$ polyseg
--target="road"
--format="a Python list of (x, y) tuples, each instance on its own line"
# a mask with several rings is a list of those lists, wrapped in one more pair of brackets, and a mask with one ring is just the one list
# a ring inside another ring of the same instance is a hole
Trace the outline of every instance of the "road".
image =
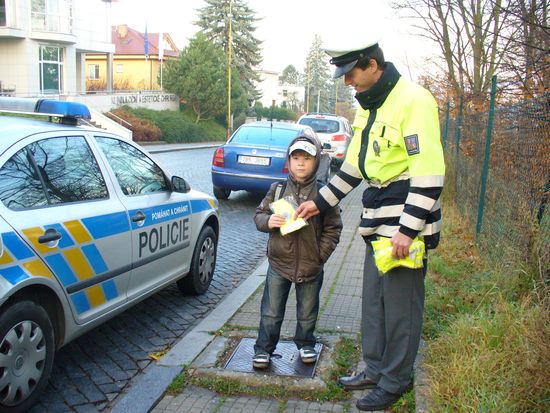
[[(216, 269), (211, 286), (205, 295), (197, 297), (184, 297), (175, 286), (171, 286), (140, 303), (118, 316), (67, 345), (58, 352), (49, 384), (39, 402), (30, 412), (97, 412), (108, 411), (124, 391), (154, 360), (154, 355), (161, 354), (172, 346), (209, 312), (248, 275), (264, 259), (267, 235), (257, 231), (252, 219), (255, 208), (261, 200), (261, 196), (251, 195), (243, 191), (232, 193), (230, 200), (220, 201), (221, 228)], [(156, 154), (152, 155), (160, 164), (173, 173), (185, 178), (193, 188), (212, 194), (210, 171), (210, 166), (214, 148)]]

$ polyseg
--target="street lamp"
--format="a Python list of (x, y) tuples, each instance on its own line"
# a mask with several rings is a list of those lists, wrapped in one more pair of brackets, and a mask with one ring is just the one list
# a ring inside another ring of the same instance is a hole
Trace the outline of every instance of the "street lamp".
[(232, 4), (233, 0), (230, 0), (229, 5), (229, 12), (228, 17), (229, 21), (228, 42), (228, 102), (227, 123), (227, 138), (229, 138), (231, 134), (231, 72), (232, 50)]

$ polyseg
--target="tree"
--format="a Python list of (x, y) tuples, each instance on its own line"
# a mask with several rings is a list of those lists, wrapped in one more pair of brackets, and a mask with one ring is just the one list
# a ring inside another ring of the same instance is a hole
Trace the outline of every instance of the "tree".
[[(352, 107), (354, 100), (354, 96), (353, 89), (345, 85), (344, 80), (344, 76), (336, 79), (330, 79), (328, 83), (329, 87), (328, 88), (328, 104), (329, 112), (339, 115), (346, 116), (348, 113), (348, 108)], [(340, 110), (344, 111), (347, 114), (345, 115), (339, 112)]]
[[(205, 119), (210, 119), (224, 114), (227, 107), (227, 79), (226, 60), (222, 49), (207, 39), (205, 35), (198, 33), (182, 51), (178, 60), (167, 60), (164, 72), (164, 86), (167, 91), (177, 94), (192, 108), (196, 115), (196, 123)], [(232, 100), (239, 100), (242, 93), (236, 70), (232, 80)]]
[(283, 71), (280, 77), (279, 76), (279, 80), (281, 84), (292, 85), (299, 85), (300, 81), (300, 74), (296, 68), (296, 67), (292, 65), (288, 65)]
[(306, 71), (303, 79), (306, 89), (306, 110), (313, 111), (313, 109), (318, 112), (329, 112), (328, 104), (330, 93), (329, 81), (330, 77), (330, 70), (328, 64), (328, 58), (322, 49), (322, 41), (320, 35), (315, 35), (314, 40), (306, 59)]
[(255, 83), (260, 83), (260, 76), (253, 68), (262, 62), (260, 47), (262, 42), (254, 37), (255, 23), (258, 19), (254, 17), (255, 12), (249, 7), (244, 0), (204, 0), (208, 5), (198, 10), (199, 20), (195, 22), (210, 41), (223, 48), (227, 56), (229, 52), (230, 24), (230, 7), (231, 9), (231, 46), (232, 60), (239, 73), (240, 82), (244, 90), (253, 98), (257, 98), (261, 95), (255, 87)]
[(504, 54), (510, 43), (510, 39), (502, 36), (504, 27), (508, 12), (502, 5), (503, 0), (473, 0), (469, 2), (462, 0), (396, 0), (394, 6), (398, 9), (405, 10), (412, 13), (412, 17), (418, 20), (417, 27), (422, 35), (438, 44), (441, 51), (444, 64), (444, 71), (452, 88), (455, 97), (470, 93), (475, 100), (485, 98), (491, 86), (491, 79), (501, 64)]

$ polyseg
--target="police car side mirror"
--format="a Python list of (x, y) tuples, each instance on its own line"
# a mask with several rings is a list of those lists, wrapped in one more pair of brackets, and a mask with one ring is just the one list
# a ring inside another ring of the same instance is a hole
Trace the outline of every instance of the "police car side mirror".
[(190, 186), (186, 180), (178, 176), (173, 176), (171, 180), (172, 188), (172, 192), (186, 193), (190, 191)]

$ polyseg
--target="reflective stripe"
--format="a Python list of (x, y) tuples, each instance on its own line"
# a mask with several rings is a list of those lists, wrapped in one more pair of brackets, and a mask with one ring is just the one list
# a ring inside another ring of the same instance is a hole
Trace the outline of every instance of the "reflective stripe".
[(419, 219), (406, 213), (405, 213), (401, 216), (400, 220), (400, 224), (417, 231), (420, 231), (423, 227), (425, 223), (425, 220)]
[(356, 178), (363, 179), (362, 175), (357, 167), (347, 162), (344, 162), (340, 168), (341, 171), (351, 176)]
[(368, 180), (367, 182), (368, 186), (378, 188), (383, 188), (387, 187), (393, 183), (398, 181), (407, 180), (411, 177), (410, 176), (408, 172), (404, 172), (399, 175), (383, 183), (373, 180)]
[(424, 188), (431, 187), (442, 187), (444, 183), (444, 176), (432, 175), (434, 176), (419, 176), (411, 177), (410, 187), (414, 187)]
[(392, 237), (399, 230), (399, 226), (381, 225), (377, 227), (359, 227), (358, 231), (360, 235), (365, 236), (370, 236), (376, 234), (387, 237)]
[(13, 262), (13, 259), (8, 252), (6, 248), (4, 248), (2, 252), (2, 255), (0, 255), (0, 265), (8, 264), (9, 263)]
[(353, 189), (353, 187), (343, 180), (337, 175), (336, 175), (330, 180), (330, 184), (331, 184), (335, 187), (342, 192), (347, 194), (348, 193)]
[(323, 186), (325, 187), (321, 188), (319, 192), (322, 197), (330, 206), (334, 206), (338, 204), (339, 200), (329, 188), (328, 186)]
[(424, 228), (419, 234), (420, 235), (432, 235), (440, 232), (441, 228), (442, 221), (438, 220), (437, 222), (426, 224)]
[(394, 217), (399, 217), (403, 213), (404, 205), (401, 204), (397, 205), (384, 206), (379, 208), (373, 209), (375, 208), (364, 208), (363, 211), (362, 218), (371, 219), (377, 218)]
[(26, 270), (34, 276), (43, 276), (48, 278), (53, 279), (53, 275), (46, 265), (39, 259), (38, 259), (27, 262), (22, 265)]
[[(434, 210), (434, 201), (433, 199), (423, 195), (416, 193), (411, 192), (407, 195), (406, 204), (413, 205), (421, 208), (427, 210)], [(435, 202), (435, 203), (439, 203), (439, 201)]]
[(75, 240), (79, 244), (88, 242), (92, 240), (92, 238), (80, 221), (76, 220), (64, 222), (65, 226)]

